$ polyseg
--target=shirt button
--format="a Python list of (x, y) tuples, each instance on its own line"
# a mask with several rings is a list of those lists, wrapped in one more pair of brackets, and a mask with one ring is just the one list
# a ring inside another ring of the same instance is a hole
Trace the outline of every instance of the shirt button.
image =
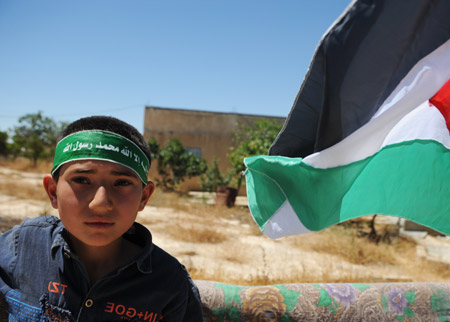
[(92, 299), (87, 299), (85, 302), (84, 306), (88, 308), (92, 307), (92, 306), (94, 302)]
[(63, 254), (66, 259), (70, 259), (71, 257), (69, 253), (68, 252), (64, 252)]

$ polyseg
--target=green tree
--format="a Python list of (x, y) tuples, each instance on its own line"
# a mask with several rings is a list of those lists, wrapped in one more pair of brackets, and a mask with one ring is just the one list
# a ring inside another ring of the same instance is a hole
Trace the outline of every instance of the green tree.
[(175, 138), (171, 139), (167, 145), (167, 146), (161, 148), (158, 142), (153, 138), (148, 142), (150, 149), (152, 159), (157, 161), (157, 171), (161, 178), (156, 180), (157, 184), (167, 190), (173, 190), (182, 182), (187, 178), (198, 176), (205, 172), (207, 168), (206, 162), (204, 159), (186, 151), (179, 139)]
[(201, 187), (203, 191), (216, 192), (218, 187), (225, 187), (230, 182), (232, 173), (231, 174), (224, 174), (220, 171), (218, 162), (215, 158), (211, 166), (208, 166), (207, 170), (200, 176), (201, 180)]
[(155, 138), (151, 138), (148, 142), (148, 144), (152, 161), (153, 162), (154, 160), (157, 161), (159, 157), (160, 150), (160, 146), (158, 142)]
[(5, 157), (8, 156), (9, 152), (8, 145), (8, 133), (3, 131), (0, 131), (0, 155)]
[(43, 116), (41, 110), (40, 112), (27, 114), (19, 118), (19, 125), (13, 128), (12, 147), (12, 151), (15, 156), (22, 155), (32, 160), (34, 166), (36, 166), (38, 159), (51, 157), (53, 154), (57, 139), (61, 129), (62, 123), (59, 125), (51, 118)]
[(246, 168), (243, 162), (244, 158), (259, 155), (263, 155), (267, 154), (270, 147), (281, 129), (282, 125), (275, 121), (276, 120), (262, 119), (254, 122), (252, 125), (248, 125), (241, 123), (238, 130), (233, 132), (233, 145), (230, 149), (230, 153), (228, 155), (229, 160), (233, 168), (235, 179), (237, 179), (237, 189), (239, 190), (242, 184), (243, 175), (242, 174)]
[(48, 149), (46, 149), (46, 152), (41, 156), (44, 158), (49, 160), (53, 160), (53, 159), (58, 141), (62, 132), (69, 124), (69, 122), (61, 121), (60, 122), (56, 122), (56, 127), (53, 129), (52, 133), (49, 133), (48, 140)]

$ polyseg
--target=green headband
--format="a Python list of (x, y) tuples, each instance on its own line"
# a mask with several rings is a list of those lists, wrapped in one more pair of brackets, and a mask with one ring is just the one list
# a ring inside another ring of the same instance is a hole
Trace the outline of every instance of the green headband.
[(51, 173), (53, 174), (59, 167), (68, 162), (76, 160), (86, 160), (90, 159), (101, 160), (117, 163), (127, 167), (134, 171), (145, 184), (147, 184), (147, 179), (150, 163), (147, 157), (135, 143), (124, 137), (111, 132), (95, 130), (77, 132), (67, 136), (57, 143), (55, 152), (54, 163)]

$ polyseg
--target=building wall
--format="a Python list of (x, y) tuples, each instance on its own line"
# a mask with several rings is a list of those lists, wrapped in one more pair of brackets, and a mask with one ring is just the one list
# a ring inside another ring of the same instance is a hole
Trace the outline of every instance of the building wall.
[[(148, 106), (145, 108), (144, 131), (144, 136), (147, 141), (153, 137), (159, 142), (160, 146), (165, 146), (171, 139), (176, 137), (182, 142), (184, 147), (190, 149), (199, 149), (201, 157), (207, 160), (210, 165), (215, 158), (218, 160), (221, 171), (226, 171), (230, 166), (227, 155), (232, 144), (232, 132), (238, 129), (241, 123), (248, 125), (253, 124), (255, 120), (266, 119), (272, 119), (276, 120), (282, 124), (285, 118), (266, 116), (231, 113), (224, 113), (166, 108)], [(198, 179), (190, 180), (181, 188), (188, 190), (194, 190), (199, 189)], [(150, 176), (156, 176), (155, 166), (151, 168)]]

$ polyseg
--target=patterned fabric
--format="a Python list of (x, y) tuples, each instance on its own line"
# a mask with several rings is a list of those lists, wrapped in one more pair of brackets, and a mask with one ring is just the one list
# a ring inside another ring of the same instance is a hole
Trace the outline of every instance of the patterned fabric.
[[(247, 287), (220, 283), (209, 281), (195, 281), (199, 289), (202, 300), (204, 317), (207, 322), (249, 321), (253, 322), (272, 321), (365, 321), (391, 321), (450, 321), (450, 283), (391, 283), (369, 284), (285, 284), (269, 286)], [(0, 297), (0, 322), (7, 321), (6, 304)]]
[(205, 321), (250, 321), (254, 322), (265, 321), (431, 321), (450, 321), (450, 283), (391, 283), (369, 284), (287, 284), (268, 286), (246, 287), (207, 281), (196, 281), (202, 299)]

